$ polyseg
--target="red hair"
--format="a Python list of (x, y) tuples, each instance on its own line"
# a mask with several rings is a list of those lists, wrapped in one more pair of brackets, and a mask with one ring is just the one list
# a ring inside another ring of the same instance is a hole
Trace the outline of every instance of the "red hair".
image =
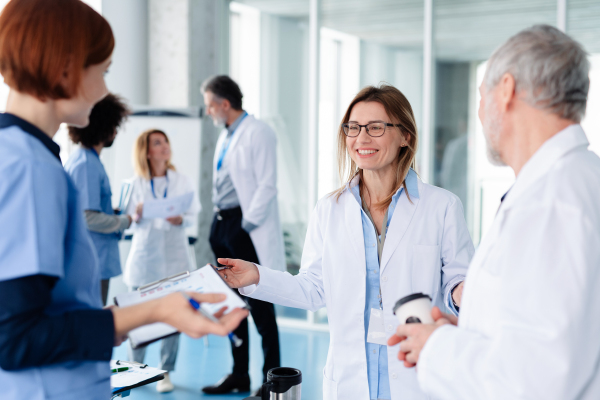
[[(30, 94), (42, 100), (47, 98), (54, 99), (69, 98), (75, 95), (79, 87), (83, 70), (88, 66), (98, 64), (106, 60), (112, 53), (114, 46), (114, 37), (110, 26), (106, 20), (89, 6), (79, 0), (11, 0), (0, 14), (0, 71), (7, 85), (20, 92)], [(65, 84), (63, 74), (68, 71), (68, 79)]]

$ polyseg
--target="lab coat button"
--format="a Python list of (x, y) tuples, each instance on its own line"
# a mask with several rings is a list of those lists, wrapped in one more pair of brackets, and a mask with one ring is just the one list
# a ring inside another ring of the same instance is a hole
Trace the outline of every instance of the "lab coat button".
[(395, 373), (393, 373), (392, 376), (393, 379), (397, 379), (397, 374)]
[(383, 281), (386, 282), (387, 282), (388, 278), (387, 277), (383, 277)]
[(392, 331), (393, 328), (392, 325), (388, 325), (387, 329), (388, 331)]

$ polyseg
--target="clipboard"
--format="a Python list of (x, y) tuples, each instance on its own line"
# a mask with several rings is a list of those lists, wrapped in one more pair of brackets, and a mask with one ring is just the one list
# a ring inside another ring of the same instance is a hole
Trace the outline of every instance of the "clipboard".
[[(225, 305), (229, 307), (226, 314), (236, 308), (250, 309), (250, 307), (242, 296), (236, 291), (232, 290), (216, 271), (212, 265), (208, 264), (193, 272), (185, 271), (142, 286), (135, 291), (119, 294), (114, 299), (116, 306), (128, 306), (159, 298), (178, 291), (194, 291), (202, 293), (222, 293), (227, 295), (227, 299), (223, 302), (214, 304), (208, 303), (202, 303), (201, 307), (206, 312), (214, 314)], [(179, 333), (176, 329), (166, 323), (155, 323), (132, 330), (128, 335), (131, 344), (134, 349), (146, 346), (154, 342)]]
[(127, 208), (129, 205), (133, 189), (133, 184), (129, 181), (123, 181), (121, 185), (121, 189), (119, 199), (119, 204), (118, 208), (121, 212), (121, 214), (127, 213)]
[(127, 397), (130, 390), (139, 387), (155, 382), (159, 381), (164, 379), (164, 374), (166, 371), (150, 367), (146, 364), (143, 364), (131, 361), (111, 360), (111, 369), (114, 362), (116, 366), (127, 366), (131, 368), (129, 371), (117, 373), (119, 374), (128, 373), (135, 373), (140, 370), (147, 371), (148, 378), (144, 380), (144, 377), (133, 379), (134, 383), (124, 386), (114, 387), (112, 383), (112, 376), (117, 374), (111, 375), (111, 386), (112, 398), (119, 397)]

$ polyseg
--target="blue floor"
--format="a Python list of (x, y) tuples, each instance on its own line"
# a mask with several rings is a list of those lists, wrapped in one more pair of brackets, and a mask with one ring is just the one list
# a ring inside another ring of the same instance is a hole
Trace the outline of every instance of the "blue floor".
[[(249, 393), (225, 395), (204, 395), (201, 390), (202, 387), (213, 384), (231, 371), (232, 361), (229, 339), (209, 335), (209, 344), (207, 348), (203, 339), (194, 340), (182, 334), (180, 341), (178, 358), (175, 371), (171, 373), (171, 379), (175, 386), (175, 390), (167, 394), (157, 393), (154, 384), (132, 390), (128, 399), (134, 400), (149, 399), (174, 400), (189, 400), (210, 399), (217, 400), (244, 399)], [(326, 360), (329, 343), (329, 334), (298, 329), (279, 328), (280, 335), (282, 366), (301, 369), (303, 375), (302, 392), (302, 399), (315, 400), (322, 398), (322, 371)], [(261, 339), (252, 323), (250, 323), (250, 373), (252, 390), (258, 388), (262, 382), (262, 358)], [(148, 349), (145, 362), (151, 366), (157, 366), (159, 359), (159, 343), (154, 343)], [(126, 343), (114, 350), (112, 359), (127, 359)]]

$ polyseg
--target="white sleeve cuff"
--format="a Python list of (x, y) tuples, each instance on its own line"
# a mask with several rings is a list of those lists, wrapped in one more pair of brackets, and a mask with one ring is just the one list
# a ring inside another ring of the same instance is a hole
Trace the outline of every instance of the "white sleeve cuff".
[(242, 295), (250, 297), (254, 297), (252, 295), (256, 292), (260, 293), (259, 284), (260, 286), (260, 278), (261, 278), (267, 274), (269, 269), (258, 264), (255, 264), (257, 267), (259, 271), (259, 283), (255, 285), (251, 285), (244, 287), (238, 288), (238, 292)]

